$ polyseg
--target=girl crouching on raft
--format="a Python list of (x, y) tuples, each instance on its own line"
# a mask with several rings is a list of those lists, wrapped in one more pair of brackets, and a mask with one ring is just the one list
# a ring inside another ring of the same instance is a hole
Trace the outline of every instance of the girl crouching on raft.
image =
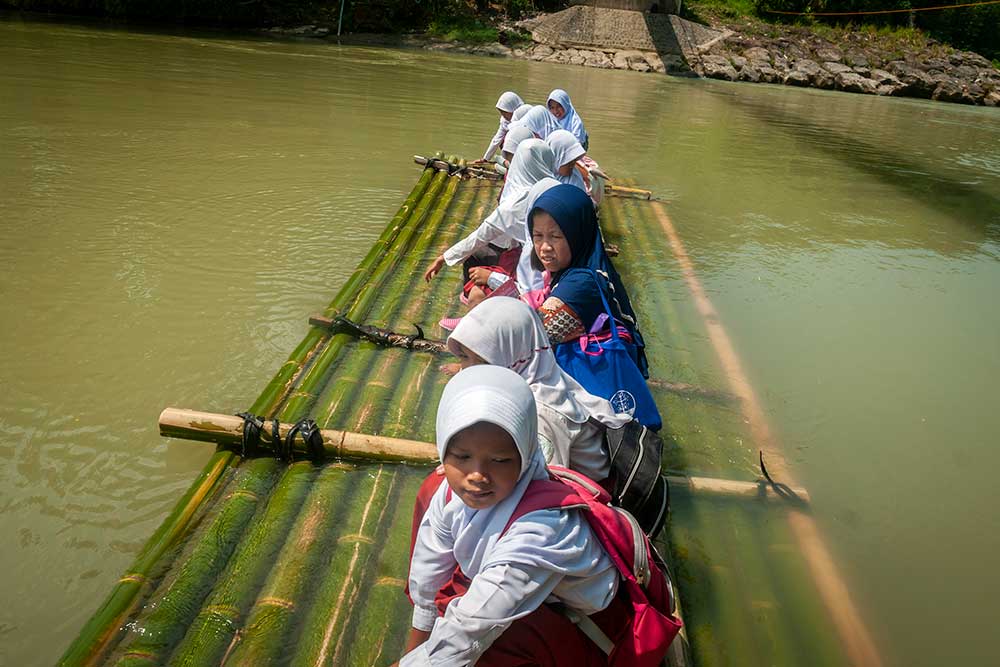
[(469, 312), (461, 321), (447, 340), (447, 347), (460, 361), (462, 368), (484, 363), (509, 368), (526, 380), (534, 396), (538, 418), (539, 444), (547, 462), (575, 470), (598, 482), (607, 479), (609, 472), (609, 455), (604, 440), (605, 429), (619, 429), (632, 419), (626, 414), (616, 414), (608, 400), (591, 394), (559, 367), (542, 323), (531, 307), (516, 298), (489, 298)]
[(548, 479), (545, 461), (538, 446), (535, 399), (525, 381), (513, 371), (495, 366), (476, 366), (459, 372), (446, 386), (437, 413), (436, 440), (446, 482), (437, 487), (417, 527), (409, 574), (409, 594), (414, 604), (413, 621), (400, 667), (431, 665), (495, 667), (538, 666), (586, 667), (607, 664), (607, 655), (550, 602), (556, 602), (596, 621), (604, 609), (609, 623), (622, 625), (624, 603), (615, 597), (619, 587), (619, 573), (579, 509), (550, 509), (528, 512), (507, 526), (532, 481)]
[(500, 116), (500, 120), (498, 128), (481, 160), (486, 161), (490, 160), (498, 148), (500, 148), (507, 133), (515, 110), (524, 104), (523, 100), (515, 93), (511, 91), (507, 91), (500, 96), (496, 104), (496, 108)]

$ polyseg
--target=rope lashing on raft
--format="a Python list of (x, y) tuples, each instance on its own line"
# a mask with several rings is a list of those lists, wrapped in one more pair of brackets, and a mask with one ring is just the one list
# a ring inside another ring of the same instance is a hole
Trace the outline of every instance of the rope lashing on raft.
[[(290, 428), (282, 440), (280, 433), (280, 421), (276, 418), (271, 420), (271, 449), (276, 458), (288, 462), (294, 462), (294, 444), (296, 436), (301, 436), (311, 461), (323, 461), (325, 457), (322, 432), (314, 420), (306, 418), (298, 421)], [(262, 451), (261, 435), (264, 428), (265, 419), (249, 412), (241, 412), (234, 415), (243, 419), (242, 434), (239, 453), (242, 458), (253, 457)]]
[(240, 455), (244, 459), (249, 456), (251, 457), (258, 453), (261, 443), (260, 437), (264, 424), (263, 418), (248, 412), (240, 412), (235, 415), (244, 419), (243, 425)]
[(792, 488), (785, 484), (772, 479), (765, 466), (763, 456), (763, 451), (759, 449), (759, 458), (760, 468), (763, 475), (767, 482), (778, 496), (791, 503), (805, 508), (808, 505)]

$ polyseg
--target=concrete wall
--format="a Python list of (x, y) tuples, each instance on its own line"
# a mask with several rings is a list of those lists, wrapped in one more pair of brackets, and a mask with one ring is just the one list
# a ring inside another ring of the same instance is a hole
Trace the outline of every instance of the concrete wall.
[(646, 12), (654, 11), (661, 13), (666, 13), (675, 14), (680, 12), (681, 0), (571, 0), (570, 5), (580, 5), (603, 8), (627, 10)]

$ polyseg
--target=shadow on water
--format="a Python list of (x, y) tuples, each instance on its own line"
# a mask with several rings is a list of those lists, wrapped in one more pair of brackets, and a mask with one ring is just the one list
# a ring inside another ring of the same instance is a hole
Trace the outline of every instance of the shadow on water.
[[(876, 142), (860, 133), (849, 132), (828, 124), (820, 125), (785, 104), (775, 103), (775, 97), (758, 99), (713, 90), (713, 94), (760, 122), (793, 135), (798, 139), (817, 147), (837, 160), (894, 189), (974, 232), (983, 234), (985, 240), (1000, 241), (1000, 195), (980, 183), (961, 180), (938, 166), (912, 159), (913, 151), (896, 150), (887, 142)], [(878, 118), (869, 117), (860, 126), (851, 118), (850, 126), (874, 128), (879, 126)], [(875, 111), (875, 104), (864, 105), (867, 112)], [(898, 123), (889, 123), (887, 117), (885, 127), (898, 127)], [(983, 126), (968, 128), (981, 133)], [(904, 142), (908, 137), (899, 137)]]

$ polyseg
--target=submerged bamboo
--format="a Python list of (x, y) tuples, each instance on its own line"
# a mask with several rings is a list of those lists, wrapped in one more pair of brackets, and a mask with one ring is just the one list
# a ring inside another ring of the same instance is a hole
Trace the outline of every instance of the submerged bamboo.
[[(663, 206), (658, 203), (652, 203), (653, 211), (683, 272), (683, 276), (705, 322), (711, 340), (729, 379), (733, 393), (740, 397), (743, 410), (756, 442), (769, 456), (769, 461), (774, 461), (779, 477), (790, 484), (794, 482), (762, 407), (750, 382), (743, 370), (742, 364), (715, 310), (695, 272), (693, 263)], [(881, 666), (882, 660), (866, 625), (862, 620), (848, 589), (820, 535), (814, 520), (810, 516), (793, 510), (788, 515), (788, 521), (807, 560), (814, 579), (846, 648), (847, 654), (854, 665)]]
[(262, 584), (286, 538), (314, 481), (314, 466), (308, 462), (298, 462), (287, 466), (268, 498), (264, 509), (240, 542), (232, 558), (214, 586), (211, 594), (190, 625), (183, 639), (177, 646), (169, 663), (173, 667), (198, 667), (219, 663), (237, 630), (241, 628)]
[(102, 657), (117, 637), (119, 629), (134, 610), (141, 592), (148, 588), (149, 579), (162, 555), (176, 544), (205, 500), (213, 491), (234, 457), (233, 452), (219, 451), (214, 454), (198, 477), (150, 539), (100, 608), (90, 619), (64, 654), (58, 664), (62, 666), (93, 665)]
[(292, 531), (274, 562), (271, 572), (244, 624), (234, 637), (220, 664), (264, 666), (277, 663), (281, 654), (288, 648), (289, 638), (295, 623), (309, 603), (315, 571), (325, 552), (329, 549), (333, 533), (329, 529), (350, 488), (344, 483), (348, 472), (342, 465), (327, 465), (317, 476)]
[(220, 502), (221, 506), (195, 544), (191, 552), (179, 566), (179, 570), (167, 590), (150, 605), (152, 611), (130, 625), (130, 633), (123, 658), (116, 664), (162, 664), (170, 650), (181, 637), (200, 607), (202, 601), (230, 557), (247, 524), (253, 515), (261, 496), (269, 492), (276, 476), (278, 464), (274, 459), (263, 458), (246, 462), (237, 469), (232, 491)]

